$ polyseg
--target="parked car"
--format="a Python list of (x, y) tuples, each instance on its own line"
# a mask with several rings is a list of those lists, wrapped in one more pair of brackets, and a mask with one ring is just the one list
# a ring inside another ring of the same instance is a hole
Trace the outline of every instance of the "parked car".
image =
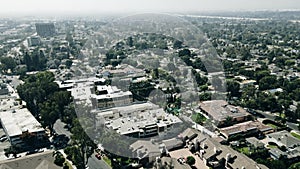
[(26, 155), (29, 155), (37, 153), (39, 150), (37, 149), (33, 150), (31, 150), (27, 152), (26, 151)]
[(1, 136), (0, 141), (3, 142), (7, 140), (7, 137), (5, 136), (3, 137), (2, 138)]
[(95, 157), (100, 160), (101, 160), (101, 154), (97, 153), (96, 155), (95, 153)]

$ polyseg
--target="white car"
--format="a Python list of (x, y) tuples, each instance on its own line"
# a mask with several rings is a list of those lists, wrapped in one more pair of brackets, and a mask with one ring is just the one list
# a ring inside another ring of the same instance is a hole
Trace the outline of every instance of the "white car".
[(7, 138), (6, 136), (5, 136), (3, 137), (2, 138), (1, 136), (0, 141), (3, 142), (8, 139)]

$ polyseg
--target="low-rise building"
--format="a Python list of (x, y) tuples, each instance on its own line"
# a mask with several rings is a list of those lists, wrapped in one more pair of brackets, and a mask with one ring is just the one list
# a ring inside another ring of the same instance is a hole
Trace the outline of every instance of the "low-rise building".
[(256, 80), (243, 80), (239, 82), (240, 86), (241, 90), (242, 89), (249, 86), (254, 86), (256, 82)]
[[(131, 115), (126, 115), (121, 112), (120, 110), (120, 114), (116, 113), (116, 111), (111, 111), (111, 113), (117, 115), (117, 118), (104, 120), (105, 126), (114, 130), (122, 135), (124, 135), (141, 138), (142, 137), (147, 137), (152, 136), (165, 131), (171, 127), (182, 122), (177, 116), (170, 114), (166, 113), (162, 108), (158, 108), (154, 109), (144, 109), (140, 111), (136, 111), (129, 113)], [(97, 118), (101, 121), (101, 115), (102, 115), (102, 121), (104, 116), (108, 115), (107, 114), (100, 114)], [(99, 121), (98, 126), (102, 123), (100, 122)]]
[(255, 148), (262, 149), (264, 148), (265, 144), (255, 137), (249, 137), (251, 138), (246, 138), (246, 142)]
[(164, 157), (160, 158), (157, 158), (155, 165), (155, 168), (167, 168), (168, 166), (172, 166), (168, 168), (180, 169), (178, 168), (183, 169), (191, 169), (193, 168), (189, 165), (185, 163), (181, 163), (178, 161), (179, 160), (174, 158), (168, 157)]
[(63, 167), (58, 166), (55, 164), (54, 163), (55, 158), (53, 155), (54, 151), (50, 150), (52, 151), (47, 151), (34, 154), (31, 155), (7, 160), (1, 160), (0, 165), (0, 169), (60, 169)]
[(106, 66), (105, 68), (100, 71), (100, 74), (104, 77), (111, 77), (109, 76), (118, 77), (132, 77), (130, 78), (143, 77), (145, 75), (145, 71), (141, 69), (136, 68), (130, 65), (124, 64), (122, 64), (115, 67), (110, 66)]
[(238, 152), (227, 146), (221, 144), (216, 140), (215, 139), (203, 134), (196, 130), (191, 129), (187, 129), (187, 131), (183, 132), (181, 135), (182, 138), (185, 138), (190, 137), (194, 139), (189, 139), (187, 140), (187, 144), (191, 144), (193, 145), (197, 155), (198, 153), (201, 160), (203, 160), (204, 164), (209, 167), (213, 168), (217, 168), (217, 167), (221, 168), (232, 169), (267, 169), (267, 167), (263, 165), (258, 164), (254, 161), (245, 155)]
[(19, 109), (4, 111), (0, 112), (0, 120), (3, 128), (8, 138), (8, 139), (12, 145), (17, 145), (15, 144), (23, 145), (24, 143), (23, 139), (22, 138), (25, 133), (29, 133), (34, 136), (35, 136), (37, 140), (43, 140), (46, 135), (45, 130), (42, 126), (28, 110), (27, 108), (21, 108), (23, 109)]
[(162, 154), (162, 150), (158, 148), (160, 146), (152, 141), (137, 140), (139, 141), (137, 141), (130, 145), (130, 148), (133, 153), (133, 157), (137, 158), (139, 161), (139, 163), (146, 164), (152, 163), (155, 162), (156, 158), (161, 156), (160, 155)]
[(45, 130), (42, 126), (26, 107), (25, 109), (26, 102), (21, 101), (18, 95), (10, 85), (7, 85), (10, 95), (2, 95), (0, 98), (0, 122), (5, 133), (8, 139), (12, 145), (19, 145), (24, 146), (26, 145), (23, 138), (28, 135), (32, 136), (33, 140), (38, 142), (42, 140), (41, 145), (47, 138)]
[(251, 135), (260, 133), (263, 134), (267, 134), (273, 132), (273, 128), (262, 123), (258, 121), (248, 121), (243, 123), (235, 124), (236, 125), (218, 129), (220, 130), (220, 134), (227, 139), (234, 137), (232, 136), (241, 135)]
[(251, 115), (242, 108), (242, 107), (230, 105), (229, 103), (224, 100), (212, 100), (208, 101), (204, 101), (200, 103), (200, 108), (204, 114), (205, 114), (211, 118), (217, 126), (222, 126), (227, 124), (224, 123), (228, 122), (231, 123), (243, 122), (248, 120), (250, 116)]
[(96, 87), (96, 91), (95, 94), (91, 94), (91, 97), (93, 100), (94, 98), (97, 105), (96, 107), (101, 109), (106, 108), (118, 106), (127, 105), (132, 103), (133, 102), (132, 93), (129, 91), (122, 91), (115, 86), (105, 85), (100, 85)]
[(269, 144), (274, 143), (272, 144), (276, 144), (278, 148), (271, 148), (269, 151), (272, 158), (277, 159), (284, 157), (290, 160), (294, 160), (295, 161), (300, 159), (300, 140), (291, 135), (288, 131), (283, 130), (283, 131), (272, 133), (267, 135), (267, 140)]

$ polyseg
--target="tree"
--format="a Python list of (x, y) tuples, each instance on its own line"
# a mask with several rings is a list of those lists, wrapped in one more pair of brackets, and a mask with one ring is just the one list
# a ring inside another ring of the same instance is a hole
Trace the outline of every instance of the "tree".
[(68, 91), (57, 91), (56, 93), (55, 91), (51, 97), (51, 101), (55, 103), (57, 106), (58, 112), (61, 118), (62, 117), (64, 116), (64, 112), (65, 106), (69, 105), (69, 104), (71, 101), (71, 93)]
[(61, 118), (63, 119), (61, 119), (62, 121), (70, 126), (73, 126), (73, 122), (76, 117), (77, 119), (77, 115), (76, 114), (74, 105), (71, 102), (69, 105), (65, 106), (63, 116)]
[(202, 76), (198, 73), (196, 73), (194, 74), (196, 83), (200, 86), (204, 85), (208, 82), (208, 78), (206, 76)]
[(255, 75), (254, 76), (256, 77), (256, 81), (259, 82), (260, 80), (261, 79), (266, 76), (269, 76), (270, 74), (271, 73), (267, 70), (263, 70), (255, 72)]
[(225, 120), (222, 125), (224, 127), (231, 126), (233, 123), (233, 118), (231, 116), (227, 116)]
[(58, 118), (59, 120), (59, 108), (57, 104), (55, 102), (51, 101), (47, 101), (40, 104), (39, 105), (41, 119), (44, 126), (48, 126), (50, 131), (51, 136), (53, 133), (53, 128), (55, 123)]
[(64, 163), (63, 169), (69, 169), (69, 165), (68, 167), (67, 163)]
[(54, 151), (53, 154), (54, 158), (55, 156), (54, 162), (55, 164), (62, 167), (65, 161), (65, 159), (62, 154), (58, 151)]
[(16, 64), (15, 60), (11, 57), (4, 57), (0, 58), (0, 63), (1, 61), (0, 67), (5, 74), (8, 70), (14, 71), (13, 70), (15, 69), (16, 65)]
[(204, 64), (200, 58), (196, 58), (192, 65), (194, 69), (200, 69), (202, 71), (207, 72), (206, 68)]
[(35, 145), (36, 139), (37, 141), (36, 135), (35, 133), (31, 133), (31, 132), (26, 131), (22, 133), (21, 138), (25, 144), (31, 146)]
[(262, 77), (259, 81), (259, 88), (260, 90), (264, 90), (273, 89), (278, 87), (277, 78), (276, 76), (264, 76), (266, 77)]
[(240, 95), (240, 91), (239, 93), (240, 87), (240, 86), (238, 82), (230, 80), (228, 80), (227, 83), (227, 91), (229, 92), (229, 96), (230, 98), (233, 97), (239, 97)]
[(17, 145), (11, 145), (8, 149), (4, 149), (5, 155), (7, 157), (11, 154), (13, 154), (14, 157), (17, 158), (17, 155), (20, 151), (21, 149), (22, 148)]
[(256, 90), (254, 86), (248, 86), (242, 90), (241, 100), (242, 102), (242, 106), (245, 107), (251, 108), (255, 108), (257, 107), (257, 103), (255, 101), (256, 94)]
[(205, 93), (201, 93), (199, 96), (199, 100), (201, 101), (204, 101), (211, 100), (211, 98), (212, 94), (207, 92), (203, 92)]
[(39, 109), (38, 105), (43, 102), (50, 99), (55, 92), (58, 91), (58, 85), (54, 82), (55, 78), (53, 73), (46, 71), (44, 72), (40, 72), (34, 75), (31, 75), (24, 79), (25, 83), (18, 86), (17, 90), (21, 99), (25, 101), (27, 103), (27, 107), (33, 115), (34, 115), (38, 118), (39, 113)]
[(299, 169), (300, 167), (300, 162), (298, 162), (293, 164), (287, 169)]
[[(73, 141), (77, 148), (75, 158), (71, 161), (75, 162), (76, 166), (79, 168), (83, 168), (87, 163), (89, 158), (95, 150), (96, 146), (89, 136), (88, 136), (86, 132), (92, 132), (93, 128), (92, 127), (93, 125), (87, 120), (89, 119), (81, 119), (80, 118), (81, 122), (80, 124), (79, 119), (75, 119), (73, 123), (74, 123), (74, 127), (71, 130), (73, 135), (71, 137)], [(82, 128), (85, 127), (85, 129)]]
[(38, 70), (44, 70), (46, 68), (46, 64), (47, 60), (43, 51), (41, 49), (38, 54), (39, 59), (38, 66), (37, 65)]
[(175, 40), (173, 46), (174, 49), (177, 49), (182, 48), (182, 44), (183, 44), (181, 41), (177, 40)]
[(192, 115), (192, 119), (198, 124), (201, 124), (202, 125), (206, 120), (205, 116), (201, 115), (203, 114), (197, 113), (193, 116)]
[(143, 100), (147, 97), (148, 97), (151, 92), (154, 88), (154, 86), (148, 81), (141, 81), (143, 82), (132, 83), (130, 84), (129, 89), (133, 94), (134, 99)]
[(26, 52), (23, 59), (25, 64), (26, 64), (28, 72), (29, 71), (33, 70), (32, 69), (32, 60), (28, 52)]
[(43, 51), (41, 50), (36, 49), (30, 54), (30, 56), (28, 52), (26, 52), (23, 58), (24, 63), (26, 64), (28, 72), (29, 71), (35, 71), (44, 70), (46, 67), (47, 58), (45, 56)]
[(178, 54), (180, 56), (178, 57), (186, 56), (191, 57), (191, 51), (188, 49), (182, 49), (184, 50), (180, 50)]
[(192, 156), (188, 156), (186, 162), (187, 164), (191, 166), (195, 164), (196, 161), (194, 157)]
[(268, 168), (276, 169), (280, 169), (287, 168), (285, 162), (281, 160), (277, 160), (263, 159), (260, 158), (256, 159), (256, 162), (266, 165)]
[(69, 69), (70, 69), (73, 63), (72, 60), (68, 59), (65, 64), (67, 65), (65, 66)]
[(126, 42), (128, 46), (132, 47), (133, 45), (133, 38), (132, 37), (128, 37)]

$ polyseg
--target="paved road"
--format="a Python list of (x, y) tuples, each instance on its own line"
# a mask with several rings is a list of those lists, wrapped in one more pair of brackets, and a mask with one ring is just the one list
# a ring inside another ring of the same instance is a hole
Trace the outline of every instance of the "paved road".
[(88, 163), (89, 169), (111, 169), (110, 165), (109, 167), (108, 165), (105, 161), (101, 160), (99, 160), (95, 157), (95, 153), (89, 158)]
[(288, 127), (294, 130), (299, 131), (298, 124), (293, 123), (289, 122), (286, 123)]
[[(265, 111), (255, 110), (256, 111), (261, 114), (265, 116), (265, 118), (267, 118), (271, 120), (275, 121), (276, 115), (269, 113), (263, 112)], [(288, 127), (294, 130), (299, 131), (298, 126), (298, 124), (289, 122), (286, 123)]]

